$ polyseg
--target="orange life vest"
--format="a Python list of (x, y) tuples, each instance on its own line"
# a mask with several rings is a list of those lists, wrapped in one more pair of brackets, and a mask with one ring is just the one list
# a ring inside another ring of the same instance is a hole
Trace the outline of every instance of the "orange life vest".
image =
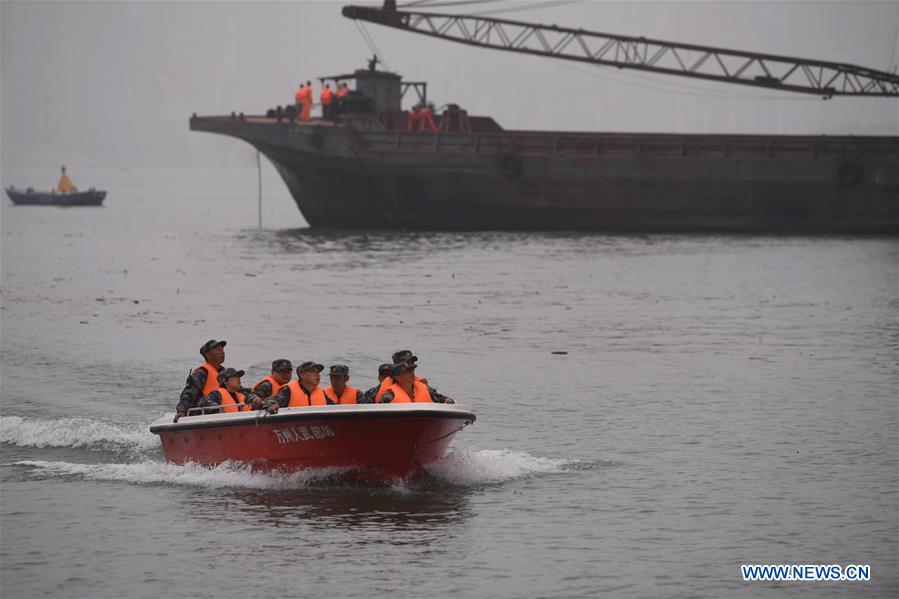
[(334, 389), (330, 386), (324, 389), (324, 395), (334, 404), (357, 404), (359, 389), (353, 387), (347, 386), (342, 396), (338, 398)]
[(295, 94), (295, 101), (298, 105), (299, 104), (303, 102), (304, 88), (298, 88), (298, 89)]
[(327, 403), (324, 393), (320, 387), (316, 387), (312, 392), (310, 397), (303, 389), (298, 378), (285, 385), (290, 391), (290, 399), (287, 407), (310, 406), (325, 406)]
[(401, 403), (424, 402), (433, 403), (427, 386), (415, 380), (413, 384), (413, 391), (414, 397), (410, 397), (399, 384), (395, 384), (389, 387), (389, 391), (393, 392), (394, 398), (390, 403)]
[(204, 368), (207, 372), (206, 380), (201, 392), (201, 396), (204, 397), (208, 396), (212, 391), (219, 388), (219, 384), (217, 378), (219, 373), (217, 369), (207, 362), (194, 369), (195, 373)]
[(346, 96), (350, 91), (348, 87), (339, 87), (336, 92), (336, 96), (339, 98), (342, 98)]
[(329, 88), (323, 88), (320, 94), (321, 105), (328, 105), (331, 103), (333, 95)]
[(437, 127), (433, 117), (433, 112), (430, 108), (426, 107), (421, 109), (418, 120), (418, 131), (426, 131), (437, 132)]
[[(387, 376), (381, 383), (380, 387), (375, 396), (374, 403), (379, 403), (382, 395), (393, 385), (394, 385), (394, 381), (391, 376)], [(415, 383), (420, 383), (423, 379), (423, 377), (415, 376)]]
[(244, 403), (245, 395), (239, 392), (234, 392), (239, 401), (235, 401), (231, 394), (227, 389), (220, 387), (216, 389), (219, 392), (221, 399), (222, 412), (231, 413), (241, 411), (250, 411), (250, 406), (242, 406), (238, 407), (236, 403)]
[(255, 384), (252, 389), (255, 392), (258, 388), (263, 383), (267, 381), (270, 382), (272, 389), (270, 397), (276, 395), (283, 385), (277, 382), (272, 376), (268, 376)]

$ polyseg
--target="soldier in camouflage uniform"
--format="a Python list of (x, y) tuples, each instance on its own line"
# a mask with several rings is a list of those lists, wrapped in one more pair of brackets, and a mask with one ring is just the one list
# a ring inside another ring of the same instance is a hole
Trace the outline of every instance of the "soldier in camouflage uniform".
[(272, 364), (271, 375), (261, 380), (253, 386), (253, 390), (258, 396), (264, 400), (274, 395), (285, 385), (291, 381), (293, 370), (290, 360), (284, 359), (276, 359)]
[[(217, 377), (219, 387), (198, 401), (199, 407), (210, 408), (202, 413), (209, 413), (247, 411), (260, 409), (262, 405), (262, 398), (252, 392), (248, 392), (240, 383), (241, 377), (246, 373), (242, 370), (236, 370), (232, 368), (225, 368)], [(228, 407), (232, 403), (236, 404), (243, 403), (247, 405), (237, 407)], [(222, 393), (228, 393), (230, 401), (224, 400)], [(226, 407), (221, 409), (223, 403)]]
[(382, 363), (378, 369), (378, 384), (364, 392), (359, 399), (359, 403), (375, 403), (375, 397), (380, 388), (381, 384), (385, 379), (391, 375), (393, 364), (389, 363)]
[[(409, 350), (401, 350), (392, 354), (392, 363), (391, 368), (400, 364), (407, 364), (413, 371), (417, 366), (417, 362), (418, 358)], [(388, 371), (388, 375), (382, 378), (379, 372), (379, 379), (381, 382), (378, 388), (372, 396), (372, 403), (380, 403), (381, 397), (388, 387), (392, 386), (395, 383)], [(425, 385), (429, 384), (427, 379), (416, 375), (415, 381)]]
[[(224, 347), (228, 342), (211, 339), (200, 348), (200, 354), (205, 358), (205, 363), (196, 368), (188, 375), (185, 386), (180, 396), (176, 409), (176, 413), (173, 421), (177, 423), (180, 418), (187, 415), (189, 410), (198, 406), (200, 400), (218, 387), (217, 375), (224, 369), (223, 364), (225, 357)], [(244, 394), (253, 393), (247, 389), (241, 389)], [(210, 373), (217, 373), (210, 379)]]
[(272, 413), (277, 413), (278, 408), (290, 408), (293, 401), (295, 405), (318, 406), (324, 406), (328, 405), (327, 399), (319, 385), (321, 372), (325, 366), (314, 361), (307, 361), (300, 364), (296, 370), (298, 378), (285, 385), (273, 396), (266, 399), (262, 404), (262, 408), (271, 411), (272, 406), (276, 407)]
[(189, 410), (198, 406), (199, 400), (217, 386), (215, 379), (210, 379), (210, 373), (214, 371), (220, 373), (223, 369), (223, 364), (225, 357), (224, 345), (228, 342), (211, 339), (200, 348), (200, 354), (205, 358), (205, 363), (191, 371), (187, 378), (185, 386), (181, 394), (177, 405), (174, 420), (176, 424), (180, 418), (188, 414)]
[(377, 403), (392, 403), (394, 400), (394, 389), (407, 387), (405, 392), (411, 395), (412, 387), (417, 385), (424, 392), (425, 388), (432, 402), (437, 403), (455, 404), (454, 400), (438, 392), (433, 388), (417, 379), (414, 374), (415, 366), (413, 362), (401, 362), (393, 365), (391, 377), (395, 383), (383, 393)]

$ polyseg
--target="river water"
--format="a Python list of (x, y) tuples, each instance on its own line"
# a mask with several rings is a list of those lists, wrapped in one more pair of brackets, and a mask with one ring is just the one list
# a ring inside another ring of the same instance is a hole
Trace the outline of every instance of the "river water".
[[(899, 298), (897, 239), (558, 234), (310, 232), (270, 170), (266, 175), (265, 229), (256, 230), (255, 172), (96, 171), (72, 174), (78, 184), (110, 188), (103, 208), (2, 207), (2, 488), (0, 588), (4, 597), (309, 597), (896, 596), (899, 591)], [(209, 337), (228, 340), (226, 364), (247, 370), (246, 384), (259, 379), (274, 358), (347, 363), (357, 387), (373, 385), (377, 366), (399, 348), (413, 348), (430, 383), (477, 413), (478, 421), (455, 438), (449, 455), (418, 481), (387, 488), (352, 486), (309, 471), (288, 477), (250, 473), (236, 466), (208, 468), (167, 465), (148, 423), (173, 408), (188, 370), (199, 363), (198, 347)], [(870, 564), (869, 582), (743, 582), (740, 564)], [(3, 184), (34, 185), (48, 173), (6, 169)]]

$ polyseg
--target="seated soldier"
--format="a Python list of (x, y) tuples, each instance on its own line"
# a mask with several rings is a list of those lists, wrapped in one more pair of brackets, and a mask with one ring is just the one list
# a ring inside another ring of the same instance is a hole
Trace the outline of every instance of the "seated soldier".
[(246, 372), (227, 367), (217, 377), (219, 387), (200, 400), (199, 407), (208, 408), (203, 410), (203, 413), (213, 413), (220, 412), (231, 413), (241, 411), (248, 411), (259, 408), (262, 402), (261, 398), (251, 392), (248, 394), (242, 393), (241, 378)]
[(359, 403), (375, 403), (375, 398), (379, 391), (384, 380), (390, 377), (392, 371), (393, 365), (392, 363), (382, 363), (378, 369), (378, 384), (367, 390), (359, 401)]
[(324, 394), (329, 405), (346, 404), (357, 404), (361, 398), (360, 390), (354, 387), (348, 386), (349, 376), (349, 368), (345, 365), (331, 365), (329, 372), (331, 385), (323, 390)]
[(320, 381), (320, 374), (324, 366), (313, 361), (306, 361), (296, 368), (299, 379), (291, 381), (282, 387), (277, 394), (265, 400), (262, 407), (270, 410), (274, 406), (274, 414), (279, 408), (310, 406), (327, 406), (327, 401), (322, 390), (318, 385)]
[[(401, 350), (396, 352), (392, 356), (392, 361), (394, 366), (400, 363), (408, 363), (413, 369), (417, 367), (417, 362), (418, 358), (409, 350)], [(382, 380), (379, 388), (374, 397), (374, 403), (380, 403), (380, 398), (384, 393), (395, 381), (389, 376)], [(416, 376), (414, 380), (428, 385), (428, 380), (422, 377)]]
[(277, 359), (272, 364), (271, 375), (263, 379), (255, 384), (252, 389), (254, 393), (264, 400), (278, 393), (281, 387), (285, 385), (291, 381), (293, 370), (290, 360), (284, 359)]
[(440, 403), (455, 404), (454, 400), (443, 395), (421, 382), (417, 381), (414, 373), (415, 367), (407, 362), (402, 362), (393, 366), (392, 377), (395, 382), (382, 394), (379, 403), (409, 403), (414, 402), (429, 403), (433, 402)]
[(175, 424), (182, 417), (188, 414), (190, 409), (197, 407), (199, 401), (218, 387), (217, 376), (223, 369), (226, 341), (218, 341), (213, 339), (206, 342), (199, 350), (205, 361), (204, 363), (194, 369), (189, 375), (176, 407)]

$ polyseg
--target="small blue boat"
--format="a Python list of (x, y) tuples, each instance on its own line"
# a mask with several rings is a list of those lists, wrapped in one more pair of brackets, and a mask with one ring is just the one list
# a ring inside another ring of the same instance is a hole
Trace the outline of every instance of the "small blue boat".
[(63, 165), (61, 177), (55, 189), (50, 191), (37, 191), (30, 187), (24, 190), (17, 189), (11, 186), (6, 189), (7, 194), (12, 202), (17, 205), (41, 205), (64, 206), (97, 206), (101, 205), (106, 195), (106, 191), (91, 188), (86, 191), (78, 191), (66, 174), (66, 169)]

